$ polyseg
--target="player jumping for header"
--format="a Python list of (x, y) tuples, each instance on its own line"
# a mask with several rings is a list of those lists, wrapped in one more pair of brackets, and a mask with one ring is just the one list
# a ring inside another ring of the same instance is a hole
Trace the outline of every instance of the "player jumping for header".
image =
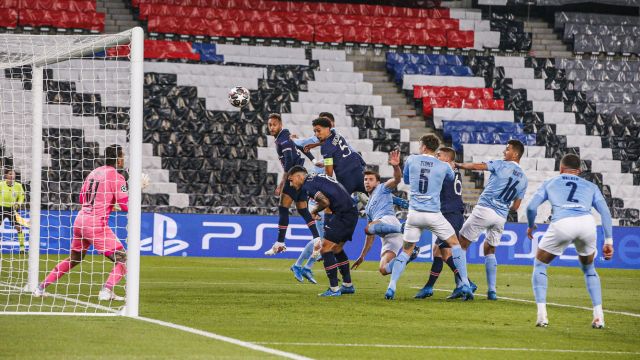
[(381, 255), (379, 270), (382, 275), (386, 275), (391, 274), (392, 260), (395, 259), (402, 247), (402, 236), (401, 225), (395, 215), (393, 205), (392, 192), (395, 190), (402, 179), (402, 171), (400, 167), (400, 152), (394, 149), (389, 155), (389, 163), (393, 168), (393, 178), (389, 179), (385, 183), (381, 183), (379, 173), (372, 171), (365, 171), (364, 186), (369, 196), (369, 200), (366, 206), (365, 210), (369, 223), (365, 229), (366, 237), (365, 243), (358, 259), (353, 264), (352, 269), (356, 269), (364, 260), (372, 245), (376, 235), (380, 236), (382, 242)]
[(440, 193), (445, 179), (454, 180), (455, 175), (450, 165), (437, 159), (435, 153), (441, 143), (435, 135), (430, 134), (422, 137), (420, 141), (420, 149), (421, 155), (412, 155), (407, 158), (403, 172), (404, 182), (410, 186), (409, 205), (409, 211), (405, 225), (403, 250), (397, 257), (393, 265), (391, 278), (388, 289), (385, 294), (385, 298), (390, 300), (395, 297), (397, 281), (406, 268), (416, 244), (419, 240), (424, 229), (428, 229), (437, 237), (446, 241), (452, 249), (453, 260), (461, 278), (463, 299), (468, 300), (473, 299), (473, 294), (467, 277), (466, 254), (461, 248), (454, 230), (450, 223), (443, 216), (440, 209)]
[(600, 213), (605, 237), (602, 251), (605, 259), (609, 260), (613, 257), (612, 221), (610, 212), (602, 193), (596, 185), (579, 177), (581, 164), (580, 157), (569, 153), (562, 158), (560, 166), (560, 174), (544, 182), (534, 195), (527, 209), (528, 227), (528, 237), (532, 240), (537, 209), (543, 202), (549, 201), (552, 207), (552, 216), (551, 223), (538, 245), (532, 276), (532, 285), (538, 310), (536, 326), (547, 327), (548, 323), (546, 307), (546, 297), (548, 280), (547, 267), (556, 256), (560, 256), (569, 245), (574, 244), (579, 257), (587, 288), (592, 301), (593, 309), (592, 328), (604, 328), (605, 323), (602, 306), (601, 283), (594, 265), (597, 231), (595, 221), (591, 213), (592, 206)]
[[(73, 224), (73, 237), (70, 256), (57, 264), (35, 291), (34, 296), (46, 296), (45, 288), (58, 280), (83, 260), (89, 247), (93, 245), (96, 250), (115, 263), (113, 268), (98, 296), (99, 300), (104, 301), (114, 300), (123, 301), (124, 297), (119, 296), (114, 293), (113, 288), (126, 273), (126, 252), (123, 246), (108, 225), (108, 217), (116, 204), (122, 211), (128, 211), (128, 189), (124, 176), (118, 173), (118, 169), (123, 169), (125, 161), (122, 147), (118, 145), (111, 145), (105, 149), (105, 165), (94, 170), (87, 176), (81, 189), (79, 200), (82, 207)], [(143, 178), (143, 188), (146, 182)]]
[(482, 233), (486, 231), (486, 237), (483, 247), (485, 259), (485, 266), (488, 288), (487, 296), (488, 300), (497, 300), (496, 288), (497, 264), (495, 252), (501, 238), (508, 215), (509, 210), (517, 211), (525, 194), (528, 183), (527, 177), (519, 164), (520, 160), (524, 154), (525, 147), (520, 141), (512, 139), (508, 141), (503, 160), (494, 160), (483, 163), (456, 163), (456, 168), (470, 170), (488, 170), (491, 175), (476, 205), (460, 231), (460, 242), (465, 251), (472, 242), (476, 242)]
[[(284, 171), (281, 182), (276, 189), (276, 195), (280, 196), (279, 207), (278, 239), (269, 250), (265, 252), (265, 255), (273, 255), (285, 251), (286, 247), (284, 242), (286, 233), (289, 223), (289, 209), (294, 201), (299, 214), (303, 217), (314, 239), (306, 246), (311, 249), (315, 241), (319, 241), (319, 235), (315, 221), (312, 217), (308, 209), (308, 195), (302, 190), (292, 188), (287, 180), (287, 172), (293, 167), (297, 165), (303, 165), (305, 160), (302, 156), (302, 148), (297, 146), (291, 138), (289, 130), (283, 128), (282, 120), (280, 114), (269, 114), (268, 127), (271, 134), (275, 139), (276, 149)], [(310, 270), (316, 258), (310, 257), (304, 267), (295, 264), (290, 268), (296, 279), (301, 282), (306, 278), (312, 283), (316, 283)], [(315, 162), (314, 157), (309, 153), (304, 153), (311, 161)]]
[[(314, 218), (318, 216), (319, 212), (325, 210), (325, 220), (324, 237), (321, 242), (316, 248), (322, 255), (326, 272), (330, 283), (329, 289), (320, 295), (324, 297), (355, 293), (355, 288), (352, 284), (349, 265), (349, 260), (343, 248), (344, 244), (351, 239), (358, 221), (358, 212), (348, 192), (340, 183), (324, 174), (308, 174), (305, 168), (301, 166), (294, 166), (289, 172), (289, 178), (292, 187), (298, 190), (302, 190), (314, 198), (318, 205), (313, 211)], [(338, 287), (338, 270), (342, 276), (342, 286)]]

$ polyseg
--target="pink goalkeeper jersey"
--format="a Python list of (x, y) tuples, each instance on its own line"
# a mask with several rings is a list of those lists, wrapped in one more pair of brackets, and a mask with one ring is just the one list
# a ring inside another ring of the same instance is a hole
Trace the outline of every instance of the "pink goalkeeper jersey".
[(128, 193), (126, 181), (122, 175), (118, 173), (114, 167), (108, 166), (102, 166), (92, 171), (85, 180), (81, 189), (80, 196), (80, 204), (82, 204), (82, 209), (80, 214), (86, 217), (91, 217), (97, 223), (106, 224), (109, 216), (115, 204), (118, 204), (121, 210), (128, 211)]

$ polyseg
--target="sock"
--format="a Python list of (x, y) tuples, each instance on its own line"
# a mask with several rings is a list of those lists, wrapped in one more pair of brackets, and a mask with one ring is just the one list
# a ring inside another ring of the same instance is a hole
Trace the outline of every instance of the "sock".
[(338, 286), (338, 278), (337, 274), (338, 272), (337, 268), (338, 268), (337, 260), (333, 252), (329, 252), (327, 253), (323, 253), (322, 256), (325, 268), (326, 273), (330, 283), (330, 287), (334, 288)]
[(369, 226), (369, 233), (377, 235), (382, 236), (393, 233), (402, 233), (400, 225), (387, 224), (383, 223), (376, 223), (374, 224)]
[(446, 263), (452, 271), (454, 273), (454, 277), (456, 285), (456, 287), (459, 287), (461, 284), (461, 279), (459, 273), (459, 272), (455, 266), (452, 256), (449, 256), (446, 261)]
[(307, 207), (302, 209), (298, 209), (298, 213), (302, 216), (310, 230), (312, 234), (313, 238), (318, 238), (319, 234), (316, 226), (316, 222), (312, 217)]
[(300, 267), (304, 266), (311, 257), (311, 255), (313, 252), (313, 240), (310, 240), (305, 246), (303, 250), (294, 265)]
[(430, 271), (430, 275), (428, 281), (425, 286), (432, 287), (433, 287), (438, 278), (443, 267), (443, 261), (441, 257), (434, 257), (433, 259), (432, 266)]
[(497, 262), (495, 254), (490, 254), (485, 256), (485, 268), (487, 280), (488, 287), (488, 291), (496, 291), (497, 264)]
[(65, 274), (69, 272), (71, 268), (71, 259), (65, 259), (56, 265), (52, 271), (48, 274), (44, 281), (40, 285), (40, 289), (44, 289), (52, 283), (56, 282), (60, 278)]
[(284, 242), (289, 222), (289, 212), (288, 208), (281, 206), (279, 206), (279, 210), (278, 231), (278, 237), (277, 241), (280, 242)]
[(407, 265), (408, 259), (409, 261), (410, 256), (403, 251), (394, 259), (396, 260), (393, 265), (392, 269), (391, 278), (389, 284), (389, 288), (395, 291), (397, 282), (401, 275), (404, 271)]
[(24, 233), (23, 231), (19, 231), (18, 234), (19, 246), (20, 250), (24, 250), (25, 246), (24, 244), (25, 238)]
[(466, 252), (462, 249), (460, 245), (455, 245), (451, 247), (452, 249), (452, 254), (453, 262), (458, 272), (461, 279), (461, 284), (469, 286), (469, 283), (467, 275), (466, 260)]
[(116, 263), (111, 272), (106, 282), (104, 287), (110, 290), (112, 290), (115, 285), (119, 282), (126, 273), (127, 272), (126, 265), (122, 263)]
[(602, 304), (601, 285), (599, 277), (596, 271), (593, 263), (588, 265), (581, 265), (581, 267), (585, 277), (586, 286), (592, 301), (594, 307), (598, 306)]
[(532, 285), (534, 293), (536, 303), (541, 304), (546, 304), (546, 298), (548, 283), (547, 269), (549, 265), (542, 262), (537, 259), (534, 259), (534, 265), (532, 277)]
[(316, 258), (312, 256), (313, 252), (313, 241), (310, 241), (305, 247), (305, 251), (308, 251), (308, 258), (305, 266), (304, 267), (310, 270), (313, 266), (314, 264), (317, 260)]
[(324, 234), (324, 224), (325, 216), (324, 211), (321, 215), (321, 216), (320, 220), (316, 220), (316, 227), (320, 238), (323, 238)]
[(397, 258), (395, 258), (390, 261), (390, 262), (385, 265), (385, 271), (388, 273), (386, 274), (391, 274), (392, 272), (393, 266), (396, 261)]
[(334, 254), (338, 264), (338, 268), (342, 277), (343, 284), (351, 284), (351, 278), (350, 273), (349, 260), (347, 255), (343, 249), (342, 251), (336, 254)]
[(542, 315), (545, 319), (547, 316), (546, 303), (537, 303), (537, 311), (538, 315)]

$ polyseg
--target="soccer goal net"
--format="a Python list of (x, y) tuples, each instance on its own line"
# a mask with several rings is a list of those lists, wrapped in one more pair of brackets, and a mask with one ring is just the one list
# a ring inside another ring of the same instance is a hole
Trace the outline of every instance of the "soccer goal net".
[[(0, 313), (53, 314), (137, 315), (138, 305), (142, 135), (143, 29), (136, 28), (116, 35), (38, 35), (0, 34), (0, 204)], [(116, 191), (128, 194), (128, 211), (114, 211), (100, 223), (98, 211), (90, 212), (92, 219), (75, 222), (82, 208), (111, 200)], [(112, 171), (109, 176), (122, 180), (122, 185), (100, 184), (100, 177), (86, 179), (94, 170), (114, 162), (105, 158), (105, 149), (121, 147), (125, 164), (120, 160), (113, 166), (122, 178)], [(127, 50), (125, 57), (111, 58), (108, 51), (116, 47)], [(125, 247), (119, 250), (117, 242)]]

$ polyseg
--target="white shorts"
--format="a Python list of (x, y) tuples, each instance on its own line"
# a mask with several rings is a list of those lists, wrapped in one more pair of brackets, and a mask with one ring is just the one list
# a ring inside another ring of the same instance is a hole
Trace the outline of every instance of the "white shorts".
[[(381, 252), (381, 257), (385, 252), (390, 251), (397, 255), (402, 247), (403, 245), (403, 239), (401, 233), (391, 233), (379, 238), (381, 238), (382, 243)], [(395, 216), (387, 215), (378, 220), (382, 223), (388, 224), (392, 225), (401, 226), (399, 220)]]
[(498, 214), (492, 209), (485, 207), (476, 205), (468, 219), (466, 220), (459, 233), (463, 237), (472, 242), (476, 242), (482, 233), (486, 231), (486, 240), (489, 245), (496, 247), (499, 243), (503, 232), (506, 219)]
[(584, 216), (565, 218), (551, 223), (538, 245), (538, 248), (559, 257), (569, 245), (573, 243), (575, 245), (576, 251), (580, 256), (588, 256), (592, 254), (596, 251), (596, 235), (597, 233), (595, 220), (592, 215), (584, 215)]
[(444, 241), (455, 235), (455, 231), (452, 226), (440, 212), (435, 213), (431, 212), (422, 212), (413, 210), (409, 210), (406, 223), (405, 222), (404, 241), (412, 243), (415, 243), (419, 241), (423, 230), (428, 229), (438, 238)]

